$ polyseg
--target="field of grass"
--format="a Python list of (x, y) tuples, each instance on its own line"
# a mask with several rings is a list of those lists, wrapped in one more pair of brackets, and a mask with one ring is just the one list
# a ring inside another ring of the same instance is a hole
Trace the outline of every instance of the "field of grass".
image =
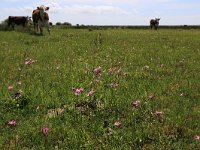
[(147, 30), (109, 29), (105, 30), (65, 29), (53, 28), (49, 36), (46, 30), (44, 36), (33, 35), (27, 32), (11, 31), (1, 31), (0, 36), (0, 135), (0, 149), (38, 150), (47, 149), (88, 149), (109, 150), (113, 149), (154, 150), (200, 150), (200, 48), (200, 29), (192, 30), (164, 29), (156, 31)]

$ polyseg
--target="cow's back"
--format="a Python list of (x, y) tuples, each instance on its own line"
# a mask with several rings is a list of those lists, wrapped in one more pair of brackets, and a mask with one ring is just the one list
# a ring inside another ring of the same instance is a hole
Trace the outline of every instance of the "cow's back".
[(25, 24), (27, 21), (27, 17), (21, 16), (9, 16), (8, 19), (8, 25), (14, 24), (21, 25), (19, 24), (25, 25)]
[(33, 10), (32, 14), (32, 18), (34, 23), (37, 23), (40, 17), (40, 10), (36, 9), (37, 10)]
[(150, 22), (151, 25), (155, 25), (155, 20), (153, 19), (151, 19)]

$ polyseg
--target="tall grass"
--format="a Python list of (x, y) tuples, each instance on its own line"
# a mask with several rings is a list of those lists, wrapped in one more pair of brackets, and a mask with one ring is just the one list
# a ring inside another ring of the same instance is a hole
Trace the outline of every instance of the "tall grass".
[[(200, 134), (200, 97), (200, 80), (199, 69), (200, 63), (199, 59), (200, 55), (200, 30), (180, 30), (170, 29), (154, 31), (146, 30), (131, 30), (125, 29), (99, 30), (65, 29), (53, 28), (50, 37), (47, 33), (43, 36), (38, 36), (24, 32), (15, 31), (1, 32), (0, 41), (0, 66), (1, 70), (0, 85), (0, 148), (3, 149), (153, 149), (188, 149), (200, 149), (200, 143), (198, 137)], [(82, 87), (84, 91), (77, 91)], [(43, 128), (48, 129), (45, 133)], [(95, 70), (98, 66), (100, 70)], [(11, 122), (13, 119), (16, 123)], [(135, 104), (136, 101), (140, 103)]]

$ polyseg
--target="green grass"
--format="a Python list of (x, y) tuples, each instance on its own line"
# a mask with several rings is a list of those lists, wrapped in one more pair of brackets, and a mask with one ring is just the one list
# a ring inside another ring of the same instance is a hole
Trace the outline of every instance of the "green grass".
[[(199, 72), (200, 60), (200, 30), (189, 30), (165, 29), (156, 31), (148, 30), (135, 30), (121, 29), (99, 30), (65, 29), (53, 28), (50, 37), (46, 31), (44, 36), (37, 36), (27, 32), (11, 31), (1, 31), (0, 42), (0, 113), (0, 149), (87, 149), (134, 149), (153, 150), (157, 149), (162, 150), (175, 149), (177, 150), (200, 149), (200, 141), (193, 138), (200, 133), (200, 77)], [(84, 91), (78, 96), (74, 96), (74, 89), (83, 87)], [(99, 73), (95, 73), (94, 69), (99, 66), (103, 67), (100, 73), (103, 77), (99, 78)], [(43, 135), (41, 129), (45, 126), (49, 127), (49, 131), (47, 135)], [(16, 119), (16, 126), (8, 125), (7, 120)], [(141, 100), (140, 105), (134, 106), (131, 102), (137, 100)], [(36, 60), (35, 63), (27, 65), (25, 63), (29, 59)], [(88, 97), (87, 93), (92, 90), (96, 91), (93, 96)], [(160, 116), (155, 114), (156, 110), (162, 112)], [(119, 126), (114, 125), (117, 120), (122, 124)], [(22, 97), (15, 97), (16, 92), (20, 93)], [(13, 89), (9, 90), (8, 86), (13, 86)], [(112, 67), (112, 72), (107, 71)]]

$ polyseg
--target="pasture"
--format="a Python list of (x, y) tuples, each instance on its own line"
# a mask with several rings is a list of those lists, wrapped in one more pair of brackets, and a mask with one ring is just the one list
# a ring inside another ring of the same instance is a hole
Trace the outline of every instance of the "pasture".
[(156, 30), (138, 29), (133, 30), (124, 29), (91, 30), (85, 29), (64, 29), (53, 27), (49, 36), (45, 27), (43, 36), (37, 36), (28, 32), (12, 31), (0, 31), (0, 66), (1, 70), (0, 83), (0, 149), (18, 149), (22, 150), (31, 149), (37, 150), (42, 149), (102, 149), (165, 150), (188, 150), (200, 149), (200, 60), (200, 29), (189, 30), (169, 29)]

